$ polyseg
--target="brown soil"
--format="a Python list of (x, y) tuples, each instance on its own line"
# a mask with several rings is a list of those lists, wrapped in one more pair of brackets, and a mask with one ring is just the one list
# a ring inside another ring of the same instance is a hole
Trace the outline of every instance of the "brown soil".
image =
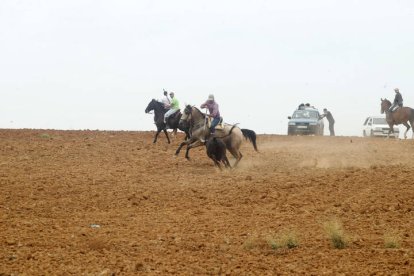
[[(181, 275), (218, 274), (254, 274), (258, 275), (297, 274), (319, 275), (324, 274), (368, 275), (413, 274), (414, 270), (414, 145), (413, 141), (353, 138), (258, 136), (259, 153), (254, 152), (252, 146), (246, 142), (242, 148), (244, 157), (237, 169), (220, 172), (206, 156), (203, 148), (193, 149), (191, 162), (184, 159), (184, 151), (177, 159), (172, 156), (183, 136), (177, 137), (169, 147), (162, 135), (157, 145), (152, 144), (153, 132), (48, 131), (42, 130), (0, 130), (0, 275), (50, 275), (177, 274)], [(342, 223), (347, 245), (345, 249), (334, 249), (324, 226), (331, 221)], [(281, 242), (286, 235), (294, 235), (296, 239), (290, 249)], [(388, 236), (397, 240), (396, 248), (390, 248), (385, 243)]]

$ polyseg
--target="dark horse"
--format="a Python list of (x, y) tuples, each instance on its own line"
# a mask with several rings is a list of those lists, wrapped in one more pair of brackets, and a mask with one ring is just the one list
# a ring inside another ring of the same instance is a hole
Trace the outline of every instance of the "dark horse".
[[(157, 132), (154, 139), (153, 143), (157, 143), (157, 138), (161, 131), (165, 131), (164, 132), (170, 145), (170, 140), (167, 131), (167, 126), (164, 122), (164, 114), (168, 111), (164, 107), (163, 103), (157, 101), (157, 100), (153, 99), (148, 105), (144, 112), (148, 113), (154, 110), (154, 121), (157, 128)], [(177, 113), (171, 115), (168, 119), (167, 124), (168, 122), (169, 129), (173, 129), (174, 133), (177, 134), (177, 128), (186, 133), (185, 141), (190, 137), (189, 130), (187, 124), (179, 124), (182, 115), (180, 111), (175, 112)]]
[[(414, 109), (407, 107), (402, 107), (393, 112), (390, 112), (389, 109), (392, 105), (390, 101), (386, 99), (381, 99), (381, 114), (387, 113), (386, 114), (386, 119), (388, 124), (390, 128), (388, 134), (388, 138), (390, 134), (390, 132), (394, 133), (393, 127), (396, 125), (402, 124), (407, 128), (404, 134), (404, 138), (407, 139), (407, 133), (410, 128), (410, 124), (409, 126), (408, 121), (411, 125), (411, 128), (414, 129)], [(413, 139), (414, 137), (414, 131), (413, 133)]]
[[(190, 149), (204, 145), (203, 139), (204, 139), (210, 135), (210, 131), (206, 123), (206, 115), (201, 112), (200, 110), (195, 107), (188, 105), (185, 109), (180, 122), (182, 124), (188, 124), (190, 127), (191, 137), (180, 145), (176, 152), (177, 156), (180, 152), (183, 146), (187, 146), (185, 158), (189, 159), (189, 151)], [(253, 145), (254, 149), (258, 152), (256, 141), (256, 135), (254, 131), (245, 129), (241, 130), (239, 127), (226, 124), (223, 129), (217, 129), (215, 134), (217, 138), (221, 138), (228, 150), (236, 160), (234, 167), (239, 163), (243, 156), (240, 151), (240, 147), (244, 138), (249, 140)]]

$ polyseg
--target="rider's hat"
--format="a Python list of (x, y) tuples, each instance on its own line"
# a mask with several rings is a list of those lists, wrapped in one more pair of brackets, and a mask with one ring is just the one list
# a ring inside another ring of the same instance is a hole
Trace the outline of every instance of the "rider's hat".
[(394, 88), (395, 93), (396, 92), (399, 92), (399, 88)]
[(169, 92), (171, 93), (168, 95), (173, 96), (175, 95), (174, 92)]
[(214, 101), (214, 95), (212, 94), (211, 93), (208, 97), (209, 102), (210, 101)]

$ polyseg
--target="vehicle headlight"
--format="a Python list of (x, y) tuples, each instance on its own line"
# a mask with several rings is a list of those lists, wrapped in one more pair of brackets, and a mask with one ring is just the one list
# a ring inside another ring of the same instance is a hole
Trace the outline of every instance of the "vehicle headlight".
[(294, 122), (289, 122), (288, 125), (291, 126), (295, 126), (297, 124)]

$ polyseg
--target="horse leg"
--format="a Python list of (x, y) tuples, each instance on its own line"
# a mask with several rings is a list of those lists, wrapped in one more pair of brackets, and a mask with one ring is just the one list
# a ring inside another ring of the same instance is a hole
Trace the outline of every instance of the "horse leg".
[(243, 156), (240, 151), (236, 150), (238, 149), (230, 148), (229, 150), (230, 152), (236, 160), (235, 164), (233, 166), (234, 168), (237, 167), (238, 163), (239, 163)]
[(160, 129), (158, 129), (153, 142), (155, 144), (157, 141), (159, 135), (162, 130)]
[(405, 122), (402, 124), (406, 127), (406, 131), (404, 133), (404, 139), (407, 139), (407, 134), (410, 128), (410, 125), (406, 122)]
[(411, 129), (410, 124), (409, 125), (407, 121), (404, 125), (408, 128), (407, 129), (405, 133), (405, 139), (409, 138), (407, 136), (408, 131)]
[(389, 139), (391, 132), (391, 128), (392, 130), (391, 126), (388, 132), (386, 140), (387, 139)]
[(213, 160), (215, 164), (220, 170), (221, 172), (222, 170), (222, 168), (220, 162), (215, 158), (213, 158)]
[(414, 120), (410, 121), (412, 133), (412, 139), (414, 139)]
[(224, 155), (223, 162), (226, 168), (230, 168), (231, 169), (232, 168), (226, 155), (225, 157)]
[(241, 152), (238, 152), (238, 157), (239, 155), (238, 159), (237, 159), (235, 164), (234, 165), (235, 168), (241, 160), (243, 156)]
[[(189, 153), (190, 149), (198, 147), (203, 145), (204, 143), (203, 144), (200, 140), (196, 139), (195, 139), (196, 141), (192, 143), (189, 143), (187, 146), (187, 148), (185, 158), (189, 160), (190, 160)], [(194, 139), (192, 137), (192, 139), (190, 141)]]
[(185, 135), (185, 140), (188, 140), (190, 137), (190, 135), (188, 131), (185, 131), (186, 137)]
[(170, 143), (170, 141), (168, 133), (166, 129), (163, 130), (167, 138), (168, 142), (169, 145)]
[(195, 142), (195, 138), (192, 142), (192, 139), (188, 140), (187, 140), (181, 143), (179, 147), (177, 149), (175, 154), (178, 155), (180, 152), (183, 146), (187, 145), (187, 146), (192, 143)]
[(389, 127), (388, 136), (387, 134), (387, 139), (389, 139), (391, 132), (394, 134), (394, 127), (393, 129), (394, 125), (393, 123), (388, 123)]

